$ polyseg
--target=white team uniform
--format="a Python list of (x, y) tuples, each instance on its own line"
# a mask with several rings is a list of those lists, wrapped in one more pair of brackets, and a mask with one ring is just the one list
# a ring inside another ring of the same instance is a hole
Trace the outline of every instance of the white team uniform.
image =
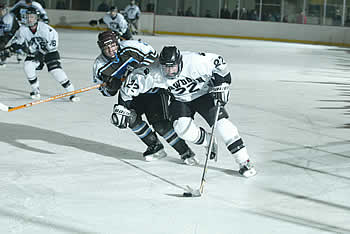
[(10, 13), (8, 13), (1, 17), (0, 18), (0, 37), (4, 36), (5, 34), (11, 32), (12, 28), (14, 24), (14, 15)]
[[(57, 81), (69, 92), (74, 91), (74, 87), (63, 70), (61, 66), (60, 60), (60, 56), (58, 50), (58, 34), (55, 29), (48, 25), (42, 22), (38, 22), (36, 31), (32, 32), (28, 26), (21, 25), (19, 29), (16, 33), (12, 44), (26, 45), (29, 51), (29, 53), (24, 63), (24, 70), (33, 92), (39, 93), (39, 81), (37, 78), (36, 70), (39, 66), (45, 62), (47, 66), (49, 72), (54, 78)], [(41, 59), (38, 59), (37, 55), (42, 55)], [(74, 100), (71, 98), (72, 102)]]
[[(22, 0), (18, 2), (10, 9), (10, 12), (14, 13), (19, 19), (17, 20), (19, 20), (21, 24), (26, 24), (26, 14), (28, 6), (25, 2), (25, 0)], [(38, 10), (39, 11), (42, 19), (48, 20), (47, 12), (45, 10), (41, 5), (40, 3), (33, 1), (31, 6)]]
[[(153, 47), (146, 43), (140, 41), (134, 40), (129, 40), (125, 41), (121, 41), (119, 44), (118, 54), (121, 59), (126, 62), (126, 66), (130, 59), (135, 59), (140, 66), (146, 65), (145, 66), (149, 65), (154, 62), (157, 56), (156, 52)], [(105, 69), (103, 68), (110, 60), (101, 53), (95, 60), (93, 67), (93, 82), (98, 83), (104, 83), (100, 78), (101, 76), (101, 72)], [(100, 89), (106, 96), (110, 96), (107, 91), (105, 87), (101, 87)]]
[(128, 26), (128, 24), (123, 15), (119, 13), (118, 12), (116, 16), (113, 20), (110, 14), (106, 14), (103, 18), (104, 23), (108, 26), (107, 27), (113, 31), (115, 31), (119, 32), (123, 34), (126, 33)]
[(22, 25), (16, 33), (13, 43), (21, 44), (25, 43), (29, 49), (30, 53), (40, 52), (41, 53), (45, 55), (46, 53), (57, 51), (58, 43), (58, 35), (55, 29), (54, 29), (50, 26), (42, 22), (38, 22), (38, 26), (36, 31), (34, 34), (29, 28), (29, 27)]
[(176, 78), (172, 79), (168, 79), (163, 76), (158, 63), (156, 63), (147, 68), (149, 74), (145, 74), (142, 68), (136, 70), (127, 78), (126, 83), (121, 90), (123, 100), (131, 100), (133, 96), (137, 96), (141, 93), (145, 93), (152, 88), (156, 87), (168, 89), (177, 101), (189, 102), (208, 93), (210, 88), (212, 78), (214, 72), (219, 74), (222, 76), (226, 76), (229, 72), (226, 65), (221, 56), (215, 54), (207, 53), (204, 56), (199, 53), (191, 52), (182, 52), (183, 68)]
[(124, 10), (125, 14), (127, 18), (127, 19), (132, 20), (139, 18), (139, 17), (141, 13), (141, 12), (139, 8), (136, 4), (132, 5), (128, 5)]
[[(172, 94), (175, 100), (170, 106), (174, 119), (174, 128), (179, 137), (190, 142), (208, 147), (210, 136), (204, 129), (197, 127), (193, 120), (193, 113), (198, 113), (204, 117), (208, 124), (213, 124), (210, 114), (214, 107), (214, 97), (206, 95), (210, 92), (210, 88), (217, 76), (223, 78), (230, 77), (229, 71), (227, 65), (221, 56), (209, 53), (181, 52), (182, 55), (183, 67), (180, 73), (173, 79), (166, 78), (162, 73), (160, 64), (157, 62), (145, 68), (140, 68), (133, 71), (128, 77), (121, 88), (121, 98), (125, 101), (132, 100), (132, 97), (146, 92), (154, 87), (165, 88)], [(221, 136), (225, 143), (228, 149), (233, 155), (236, 161), (240, 166), (240, 173), (244, 176), (249, 177), (255, 175), (255, 169), (251, 169), (249, 160), (249, 156), (241, 138), (235, 125), (228, 120), (228, 116), (222, 107), (217, 124), (217, 131)]]

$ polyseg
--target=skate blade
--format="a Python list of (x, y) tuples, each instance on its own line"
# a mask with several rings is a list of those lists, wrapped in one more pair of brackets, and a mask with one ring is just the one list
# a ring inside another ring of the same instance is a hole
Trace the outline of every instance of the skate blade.
[(163, 158), (167, 156), (167, 154), (163, 149), (161, 150), (156, 153), (152, 155), (147, 155), (149, 156), (144, 157), (147, 162), (155, 161)]
[(256, 168), (251, 168), (251, 169), (247, 171), (244, 173), (243, 172), (243, 176), (247, 178), (255, 176), (257, 173), (255, 169)]
[(200, 193), (199, 189), (193, 189), (189, 186), (187, 184), (186, 189), (187, 192), (184, 192), (183, 195), (185, 197), (201, 197), (201, 193)]

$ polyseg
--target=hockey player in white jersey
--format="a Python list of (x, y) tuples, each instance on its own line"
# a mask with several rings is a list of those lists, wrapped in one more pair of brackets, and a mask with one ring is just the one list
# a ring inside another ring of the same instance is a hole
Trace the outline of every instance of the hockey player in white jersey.
[[(166, 156), (163, 145), (159, 140), (156, 134), (148, 124), (152, 125), (153, 129), (167, 141), (180, 155), (184, 163), (191, 165), (197, 164), (194, 154), (185, 142), (179, 138), (172, 127), (172, 123), (168, 120), (165, 111), (168, 103), (164, 92), (158, 89), (148, 91), (150, 92), (143, 94), (126, 104), (132, 111), (133, 115), (128, 126), (148, 147), (143, 156), (146, 161), (151, 161)], [(93, 71), (93, 81), (96, 83), (107, 83), (107, 85), (99, 89), (104, 96), (112, 96), (116, 95), (123, 81), (122, 80), (124, 76), (130, 69), (150, 65), (157, 57), (157, 52), (149, 45), (140, 41), (132, 40), (122, 41), (118, 43), (117, 35), (112, 31), (106, 31), (99, 34), (98, 39), (98, 44), (101, 50), (101, 54), (95, 60)], [(128, 125), (120, 126), (114, 112), (111, 119), (113, 124), (124, 128)], [(142, 119), (143, 114), (147, 117), (148, 123)], [(114, 109), (118, 108), (115, 105)]]
[(0, 67), (4, 66), (5, 65), (5, 61), (7, 57), (10, 57), (10, 53), (8, 51), (4, 50), (9, 41), (12, 39), (16, 31), (19, 27), (19, 26), (13, 14), (9, 13), (5, 4), (1, 3), (0, 4)]
[(10, 12), (13, 13), (21, 24), (26, 25), (26, 12), (28, 8), (32, 7), (36, 9), (39, 13), (40, 19), (44, 20), (43, 21), (43, 22), (48, 23), (49, 21), (46, 11), (44, 9), (41, 4), (35, 1), (29, 0), (19, 0), (10, 10)]
[[(27, 54), (24, 64), (24, 72), (30, 84), (32, 91), (30, 94), (31, 98), (36, 99), (40, 99), (40, 95), (39, 82), (36, 70), (41, 70), (46, 63), (48, 71), (58, 83), (59, 82), (62, 86), (68, 92), (74, 91), (74, 87), (61, 67), (59, 51), (57, 50), (58, 46), (58, 35), (55, 29), (44, 23), (38, 21), (38, 13), (36, 9), (32, 7), (27, 9), (27, 25), (21, 25), (19, 29), (16, 33), (9, 50), (13, 52), (19, 49), (26, 50)], [(70, 101), (79, 101), (79, 98), (74, 95), (70, 96)]]
[[(228, 102), (229, 94), (229, 86), (231, 82), (231, 76), (226, 63), (222, 57), (218, 55), (209, 53), (181, 52), (174, 46), (165, 46), (160, 54), (159, 63), (155, 63), (146, 68), (136, 69), (129, 75), (121, 89), (121, 97), (124, 102), (130, 100), (134, 97), (154, 87), (167, 88), (172, 95), (173, 99), (170, 105), (170, 114), (174, 122), (174, 128), (177, 134), (184, 140), (208, 147), (210, 135), (202, 128), (196, 126), (193, 120), (195, 113), (199, 113), (207, 122), (211, 127), (214, 123), (215, 109), (215, 99), (222, 105), (217, 124), (217, 130), (219, 134), (223, 139), (228, 149), (233, 155), (240, 168), (239, 172), (242, 176), (249, 177), (254, 176), (256, 172), (250, 161), (249, 156), (236, 127), (228, 119), (228, 114), (223, 106)], [(217, 145), (215, 141), (211, 154), (211, 158), (215, 158), (217, 153)], [(127, 112), (124, 107), (123, 112), (115, 111), (121, 121), (123, 116)]]
[(94, 26), (98, 24), (96, 23), (102, 24), (106, 24), (109, 30), (114, 31), (122, 40), (131, 40), (132, 36), (130, 30), (128, 26), (128, 22), (127, 22), (122, 14), (118, 13), (118, 11), (117, 7), (113, 6), (112, 6), (107, 14), (102, 18), (97, 21), (98, 20), (92, 20), (88, 23), (92, 26)]
[(135, 3), (135, 0), (131, 0), (129, 5), (124, 9), (124, 14), (128, 23), (129, 23), (129, 27), (131, 31), (132, 34), (138, 34), (138, 21), (140, 17), (141, 13), (141, 12), (139, 8)]

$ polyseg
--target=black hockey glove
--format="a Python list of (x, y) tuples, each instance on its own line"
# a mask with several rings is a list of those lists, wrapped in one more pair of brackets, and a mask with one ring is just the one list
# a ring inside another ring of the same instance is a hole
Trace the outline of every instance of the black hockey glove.
[(15, 43), (11, 45), (7, 48), (11, 51), (9, 52), (12, 52), (13, 53), (20, 49), (24, 49), (22, 48), (25, 46)]
[(98, 21), (96, 20), (90, 20), (89, 23), (90, 26), (96, 26), (98, 23)]
[(105, 23), (103, 19), (104, 18), (100, 18), (98, 21), (99, 24), (105, 24)]
[(125, 107), (121, 105), (116, 105), (118, 104), (114, 105), (113, 112), (111, 116), (111, 120), (112, 124), (119, 128), (123, 129), (128, 127), (131, 114), (131, 111), (129, 110)]
[(0, 58), (1, 60), (5, 60), (7, 58), (11, 57), (11, 53), (9, 48), (6, 48), (0, 51)]
[(227, 83), (222, 83), (222, 84), (218, 86), (214, 86), (210, 91), (210, 92), (216, 100), (220, 102), (223, 106), (224, 105), (228, 102), (229, 96), (229, 84)]

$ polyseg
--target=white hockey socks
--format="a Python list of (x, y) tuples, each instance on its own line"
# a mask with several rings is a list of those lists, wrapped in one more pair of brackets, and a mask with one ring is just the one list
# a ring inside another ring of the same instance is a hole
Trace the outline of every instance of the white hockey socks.
[(62, 86), (64, 88), (69, 92), (74, 91), (74, 87), (73, 85), (68, 78), (65, 72), (60, 68), (56, 68), (58, 69), (51, 70), (50, 72), (56, 81), (58, 81)]
[(238, 132), (237, 128), (232, 122), (225, 118), (218, 120), (217, 126), (217, 130), (220, 135), (223, 139), (228, 149), (233, 155), (235, 159), (235, 161), (239, 164), (241, 164), (245, 162), (249, 159), (249, 157), (248, 153)]

